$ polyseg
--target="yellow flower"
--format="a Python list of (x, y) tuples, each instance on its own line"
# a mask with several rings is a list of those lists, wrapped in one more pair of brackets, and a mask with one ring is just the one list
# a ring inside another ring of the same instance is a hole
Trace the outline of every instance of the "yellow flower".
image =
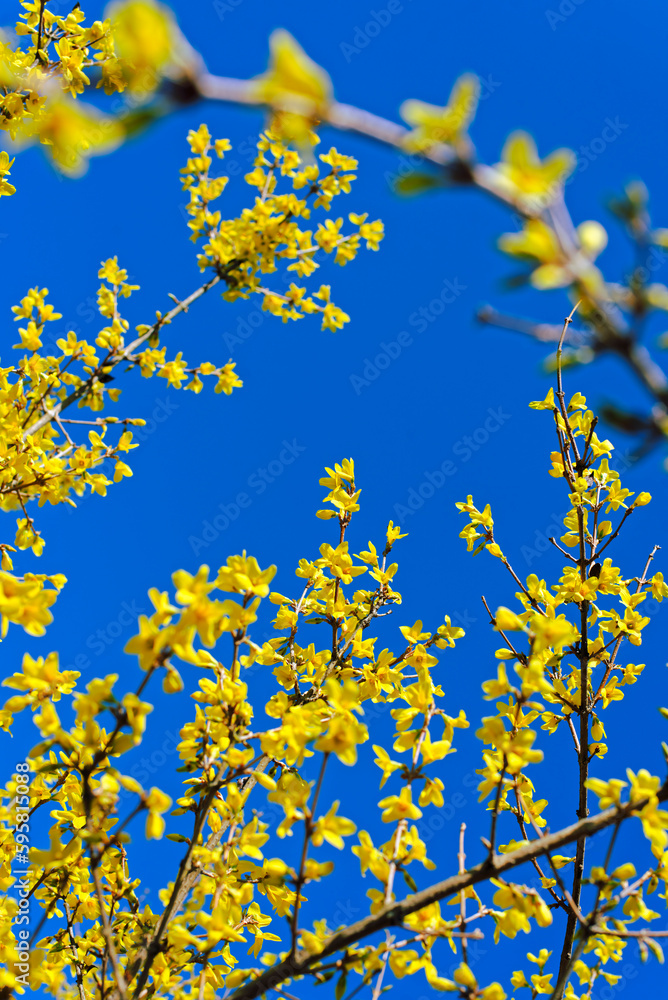
[(400, 114), (409, 125), (413, 126), (413, 130), (405, 139), (405, 147), (414, 151), (423, 151), (438, 143), (456, 145), (465, 143), (467, 128), (475, 116), (480, 90), (478, 78), (472, 74), (464, 74), (455, 82), (446, 107), (439, 107), (416, 100), (407, 100), (401, 105)]
[(49, 102), (48, 111), (38, 125), (40, 141), (48, 147), (49, 155), (59, 170), (72, 177), (78, 177), (87, 171), (87, 157), (112, 151), (124, 140), (124, 128), (118, 120), (104, 115), (92, 106), (62, 98)]
[(156, 89), (164, 72), (174, 63), (184, 61), (187, 44), (180, 33), (170, 10), (166, 7), (151, 0), (127, 0), (107, 6), (105, 14), (112, 22), (113, 40), (118, 59), (107, 71), (107, 76), (117, 73), (124, 83), (134, 93), (150, 94)]
[(357, 760), (357, 744), (364, 742), (369, 738), (366, 726), (355, 721), (350, 715), (340, 715), (331, 720), (326, 731), (317, 741), (315, 745), (318, 750), (328, 753), (335, 753), (341, 762), (348, 765), (354, 765)]
[(421, 810), (412, 803), (412, 796), (410, 786), (404, 786), (401, 791), (399, 796), (394, 795), (385, 798), (378, 803), (379, 807), (383, 809), (382, 818), (382, 822), (391, 822), (394, 820), (419, 819), (422, 815)]
[(148, 670), (154, 664), (160, 645), (160, 630), (153, 622), (144, 615), (141, 615), (138, 620), (139, 628), (139, 634), (131, 638), (125, 646), (123, 651), (129, 654), (136, 654), (139, 658), (139, 663), (142, 670)]
[(162, 814), (168, 810), (172, 803), (171, 798), (157, 788), (153, 787), (146, 797), (145, 804), (148, 811), (145, 834), (147, 839), (161, 839), (165, 828), (165, 821)]
[(10, 160), (7, 151), (2, 150), (0, 153), (0, 197), (4, 195), (8, 196), (14, 194), (16, 190), (14, 186), (4, 178), (9, 174), (10, 169), (14, 162), (14, 158)]
[(401, 763), (391, 760), (386, 750), (381, 746), (373, 744), (373, 748), (377, 755), (374, 762), (383, 772), (380, 784), (381, 789), (394, 771), (402, 767)]
[(551, 202), (560, 189), (564, 181), (572, 172), (575, 166), (575, 155), (568, 149), (558, 149), (541, 161), (534, 141), (531, 135), (521, 130), (512, 133), (506, 141), (502, 153), (502, 162), (496, 165), (496, 169), (502, 177), (509, 192), (539, 210)]
[(340, 801), (335, 801), (325, 816), (319, 817), (316, 821), (312, 837), (312, 842), (316, 847), (321, 845), (324, 839), (338, 849), (344, 848), (343, 837), (351, 835), (356, 832), (356, 826), (351, 820), (336, 815)]
[(500, 631), (522, 631), (526, 629), (525, 625), (517, 614), (506, 607), (502, 606), (497, 609), (495, 616), (495, 628)]
[(522, 232), (501, 235), (497, 244), (503, 252), (536, 265), (530, 276), (530, 281), (533, 286), (542, 290), (561, 287), (580, 282), (590, 294), (601, 294), (603, 290), (602, 276), (592, 262), (600, 254), (607, 244), (607, 233), (601, 224), (595, 221), (582, 222), (576, 229), (580, 247), (570, 256), (563, 250), (555, 232), (541, 219), (530, 219), (525, 222)]
[(270, 63), (267, 72), (255, 80), (255, 90), (258, 98), (271, 106), (274, 110), (272, 128), (286, 139), (302, 142), (308, 138), (312, 127), (325, 115), (333, 94), (331, 80), (326, 72), (309, 58), (291, 34), (283, 29), (277, 29), (270, 37)]

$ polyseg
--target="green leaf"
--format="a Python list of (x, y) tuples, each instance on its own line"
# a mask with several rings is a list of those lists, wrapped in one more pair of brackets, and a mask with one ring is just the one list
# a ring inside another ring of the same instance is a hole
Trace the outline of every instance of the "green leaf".
[(402, 869), (402, 873), (404, 880), (408, 886), (413, 892), (417, 892), (417, 885), (412, 877), (407, 871)]
[(418, 172), (414, 172), (402, 177), (398, 178), (393, 185), (394, 192), (404, 197), (409, 197), (419, 195), (445, 186), (440, 178), (433, 175)]
[(335, 989), (334, 995), (336, 1000), (341, 1000), (345, 993), (346, 988), (347, 974), (347, 970), (344, 969), (336, 984)]

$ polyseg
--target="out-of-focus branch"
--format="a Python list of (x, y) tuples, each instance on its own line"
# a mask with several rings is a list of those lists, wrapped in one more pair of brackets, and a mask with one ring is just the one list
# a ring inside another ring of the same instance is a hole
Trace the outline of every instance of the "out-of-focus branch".
[[(477, 311), (476, 318), (481, 323), (528, 336), (542, 343), (558, 343), (562, 333), (562, 324), (536, 323), (500, 312), (490, 305), (486, 305)], [(564, 343), (576, 347), (585, 345), (593, 339), (586, 331), (569, 328), (564, 339)]]
[[(411, 130), (402, 125), (352, 105), (331, 101), (322, 114), (322, 121), (338, 129), (363, 136), (430, 163), (444, 170), (450, 183), (467, 185), (487, 194), (503, 204), (517, 215), (527, 218), (546, 218), (556, 233), (563, 251), (570, 260), (581, 252), (577, 233), (564, 201), (562, 192), (557, 191), (549, 203), (533, 206), (516, 197), (500, 180), (498, 171), (489, 165), (461, 158), (452, 146), (438, 142), (414, 154), (405, 143)], [(610, 301), (600, 301), (588, 318), (590, 331), (570, 331), (566, 343), (573, 346), (590, 346), (595, 355), (614, 353), (631, 370), (645, 390), (662, 408), (668, 411), (668, 376), (628, 329), (618, 309)], [(204, 99), (257, 107), (264, 107), (261, 93), (255, 81), (223, 77), (203, 71), (192, 80), (193, 91)], [(506, 316), (486, 306), (477, 316), (483, 322), (525, 334), (540, 342), (549, 343), (558, 342), (560, 329), (550, 324), (534, 323)]]

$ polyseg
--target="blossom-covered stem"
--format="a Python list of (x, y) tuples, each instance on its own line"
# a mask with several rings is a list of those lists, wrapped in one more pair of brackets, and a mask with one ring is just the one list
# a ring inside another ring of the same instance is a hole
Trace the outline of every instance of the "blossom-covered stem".
[(314, 830), (314, 818), (326, 767), (329, 757), (329, 752), (324, 752), (323, 758), (313, 797), (313, 801), (309, 811), (305, 810), (304, 823), (304, 838), (299, 871), (296, 882), (295, 895), (291, 925), (291, 955), (295, 954), (297, 946), (298, 934), (298, 921), (302, 888), (306, 881), (305, 872), (309, 844)]
[[(169, 900), (153, 934), (140, 948), (127, 970), (127, 980), (130, 984), (138, 974), (138, 981), (132, 997), (139, 997), (148, 977), (153, 961), (157, 955), (170, 919), (178, 911), (188, 895), (201, 878), (201, 870), (190, 867), (190, 860), (205, 819), (218, 788), (217, 784), (209, 792), (196, 822), (196, 827), (189, 848), (180, 865)], [(210, 836), (205, 845), (208, 850), (217, 846), (231, 821), (227, 820), (222, 823), (221, 828)], [(243, 787), (245, 801), (257, 782), (255, 773), (248, 777)], [(254, 772), (264, 772), (269, 763), (269, 757), (264, 755), (254, 767)], [(117, 994), (108, 1000), (114, 1000)]]
[[(592, 710), (600, 699), (604, 688), (615, 665), (618, 651), (624, 638), (624, 634), (620, 634), (616, 640), (615, 647), (607, 665), (605, 673), (592, 700)], [(640, 592), (641, 587), (646, 583), (647, 575), (650, 565), (656, 553), (660, 546), (655, 545), (652, 550), (647, 560), (642, 576), (637, 584), (636, 590), (636, 594)]]
[[(238, 681), (239, 661), (239, 649), (245, 638), (247, 629), (248, 628), (244, 627), (237, 630), (232, 633), (233, 645), (233, 657), (230, 669), (230, 677), (233, 682)], [(249, 594), (243, 598), (242, 605), (245, 609), (249, 602)]]
[(104, 904), (102, 889), (99, 877), (98, 866), (99, 859), (91, 856), (91, 870), (100, 913), (102, 930), (119, 995), (124, 1000), (127, 995), (127, 985), (119, 963), (113, 940), (111, 928)]
[(65, 409), (85, 396), (103, 373), (102, 369), (107, 370), (128, 359), (131, 354), (161, 328), (182, 312), (186, 311), (191, 304), (207, 292), (225, 277), (221, 274), (216, 274), (174, 307), (152, 325), (148, 331), (136, 339), (116, 354), (111, 354), (105, 358), (85, 382), (63, 400), (50, 409), (46, 410), (24, 433), (24, 440), (30, 435), (34, 435), (59, 415)]
[(496, 829), (500, 803), (507, 763), (505, 754), (503, 758), (502, 768), (499, 776), (499, 780), (492, 814), (492, 818), (489, 841), (489, 851), (490, 857), (493, 857), (495, 849)]
[[(384, 897), (384, 905), (388, 905), (392, 899), (394, 880), (396, 874), (397, 860), (402, 835), (407, 825), (406, 820), (402, 819), (398, 823), (393, 840), (392, 851)], [(372, 1000), (378, 1000), (382, 992), (382, 986), (391, 950), (391, 936), (386, 928), (386, 948), (384, 953), (381, 967), (372, 994)]]
[[(527, 832), (523, 817), (524, 811), (528, 815), (532, 824), (541, 837), (540, 831), (535, 825), (530, 812), (525, 806), (516, 782), (514, 789), (517, 805), (517, 818), (523, 839), (528, 840)], [(561, 907), (566, 908), (564, 902), (555, 891), (553, 887), (548, 887), (548, 891), (555, 901)], [(533, 859), (532, 864), (535, 870), (541, 879), (545, 879), (545, 875), (537, 859)], [(549, 863), (552, 864), (550, 857), (548, 853), (547, 858)]]
[[(589, 601), (582, 601), (580, 608), (580, 632), (579, 649), (580, 671), (580, 706), (579, 710), (580, 722), (578, 762), (579, 770), (578, 819), (583, 820), (588, 816), (588, 799), (587, 786), (589, 758), (589, 723), (591, 708), (588, 703), (589, 644), (588, 639), (588, 617), (590, 605)], [(560, 961), (559, 979), (565, 970), (572, 967), (573, 942), (577, 923), (576, 911), (572, 908), (569, 912)], [(571, 895), (574, 908), (579, 907), (584, 866), (586, 838), (581, 836), (577, 843)], [(585, 545), (585, 528), (582, 507), (578, 506), (578, 527), (580, 550), (580, 576), (583, 582), (587, 577), (587, 563)], [(561, 388), (561, 370), (559, 365), (559, 383)], [(555, 1000), (559, 999), (555, 989)]]
[[(399, 819), (392, 843), (392, 850), (384, 896), (384, 906), (388, 905), (392, 899), (400, 849), (402, 837), (408, 826), (406, 819)], [(424, 740), (432, 717), (435, 710), (435, 704), (432, 703), (425, 714), (424, 721), (413, 750), (411, 770), (406, 783), (410, 788), (416, 772), (416, 767)], [(389, 931), (386, 930), (386, 947), (381, 968), (372, 995), (372, 1000), (378, 1000), (381, 994), (383, 981), (391, 950), (391, 942)], [(385, 566), (385, 557), (383, 563), (383, 570)], [(465, 945), (465, 938), (462, 944)]]
[(42, 38), (44, 26), (44, 10), (47, 0), (40, 0), (40, 6), (38, 30), (38, 35), (36, 47), (36, 59), (40, 59), (39, 53), (42, 46)]
[(63, 900), (67, 923), (67, 930), (70, 947), (73, 959), (73, 964), (76, 971), (76, 977), (77, 989), (79, 996), (79, 1000), (87, 1000), (83, 980), (82, 966), (77, 957), (77, 945), (72, 928), (73, 921), (71, 912), (66, 900)]

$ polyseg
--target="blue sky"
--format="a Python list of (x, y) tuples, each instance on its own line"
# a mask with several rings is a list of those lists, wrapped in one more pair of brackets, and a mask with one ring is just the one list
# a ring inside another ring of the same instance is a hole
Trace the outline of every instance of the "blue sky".
[[(31, 639), (12, 631), (4, 646), (5, 673), (15, 670), (25, 649), (36, 655), (59, 649), (63, 665), (82, 665), (83, 681), (115, 671), (126, 689), (137, 687), (138, 667), (122, 652), (137, 614), (149, 610), (148, 587), (169, 588), (173, 570), (219, 565), (245, 547), (262, 565), (277, 563), (276, 589), (290, 593), (299, 557), (314, 558), (322, 541), (335, 541), (333, 528), (313, 517), (324, 494), (318, 482), (323, 466), (354, 456), (362, 505), (349, 538), (354, 552), (382, 538), (389, 518), (410, 533), (396, 548), (403, 604), (383, 627), (387, 645), (398, 642), (397, 626), (421, 619), (434, 630), (446, 614), (466, 625), (467, 639), (443, 656), (439, 675), (453, 716), (463, 707), (473, 722), (444, 768), (447, 806), (425, 838), (442, 876), (454, 870), (459, 822), (469, 824), (469, 861), (479, 860), (489, 819), (475, 803), (476, 720), (491, 711), (480, 699), (480, 682), (494, 673), (496, 641), (480, 602), (512, 603), (514, 589), (495, 560), (467, 556), (454, 503), (471, 493), (479, 505), (491, 502), (500, 538), (520, 573), (558, 578), (560, 561), (540, 548), (566, 506), (563, 488), (546, 475), (554, 435), (548, 417), (527, 408), (548, 389), (540, 348), (521, 337), (477, 326), (474, 313), (484, 303), (545, 321), (560, 322), (568, 308), (565, 295), (503, 291), (502, 279), (514, 269), (495, 249), (495, 237), (516, 227), (506, 211), (478, 194), (462, 191), (401, 200), (389, 190), (397, 155), (358, 138), (324, 130), (323, 142), (359, 158), (359, 178), (341, 211), (365, 211), (384, 220), (387, 235), (378, 254), (363, 253), (345, 269), (324, 268), (320, 273), (353, 321), (339, 333), (321, 332), (315, 320), (282, 326), (251, 303), (228, 304), (212, 292), (173, 325), (164, 341), (192, 362), (235, 360), (245, 387), (228, 399), (207, 388), (197, 397), (131, 376), (123, 383), (122, 412), (148, 419), (141, 447), (130, 454), (134, 477), (69, 511), (41, 510), (38, 522), (48, 543), (36, 570), (65, 573), (69, 580), (45, 639)], [(615, 0), (460, 4), (405, 0), (390, 18), (379, 5), (340, 0), (335, 6), (250, 0), (228, 3), (173, 3), (188, 40), (201, 52), (211, 72), (246, 78), (264, 70), (270, 30), (286, 26), (333, 78), (337, 98), (393, 118), (406, 97), (444, 104), (455, 78), (466, 69), (480, 74), (487, 90), (471, 132), (482, 159), (495, 163), (508, 132), (523, 127), (535, 136), (541, 154), (568, 145), (586, 162), (567, 191), (575, 223), (594, 218), (607, 226), (611, 241), (600, 262), (608, 278), (619, 281), (631, 266), (631, 247), (604, 208), (604, 199), (636, 177), (648, 184), (655, 224), (668, 226), (668, 192), (665, 187), (666, 37), (668, 18), (663, 4), (643, 0), (632, 7)], [(88, 174), (77, 182), (58, 178), (37, 148), (20, 154), (12, 171), (18, 194), (3, 201), (0, 242), (3, 266), (0, 308), (5, 318), (5, 365), (14, 339), (9, 308), (33, 285), (47, 286), (62, 318), (57, 327), (95, 339), (94, 306), (99, 261), (115, 254), (140, 288), (125, 311), (133, 325), (168, 307), (167, 292), (183, 296), (199, 284), (193, 248), (188, 240), (178, 173), (187, 156), (185, 133), (202, 122), (236, 146), (226, 162), (250, 165), (249, 142), (263, 124), (262, 112), (214, 105), (194, 105), (163, 121), (110, 156), (93, 160)], [(654, 707), (665, 701), (665, 610), (657, 605), (641, 658), (648, 665), (642, 680), (606, 717), (610, 752), (594, 773), (622, 777), (625, 765), (661, 773), (665, 726)], [(665, 509), (668, 481), (657, 453), (622, 474), (629, 489), (651, 491), (655, 503), (637, 514), (616, 549), (626, 575), (636, 575), (654, 543), (666, 546)], [(363, 819), (379, 782), (370, 746), (389, 732), (388, 719), (380, 712), (353, 775), (337, 763), (325, 782), (323, 803), (341, 797), (341, 813), (377, 832), (379, 823)], [(166, 699), (158, 690), (142, 756), (156, 755), (149, 782), (176, 793), (174, 735), (191, 710), (186, 697)], [(576, 760), (561, 734), (543, 743), (548, 755), (532, 776), (542, 795), (555, 800), (552, 828), (574, 821)], [(362, 916), (368, 880), (359, 886), (357, 862), (338, 857), (337, 882), (311, 888), (308, 920), (326, 915), (334, 925)], [(594, 405), (613, 398), (639, 408), (648, 402), (618, 363), (610, 359), (568, 376), (567, 388), (584, 392)], [(135, 865), (153, 900), (180, 848), (166, 841), (146, 849), (137, 837)], [(525, 940), (492, 952), (489, 927), (475, 972), (486, 983), (520, 967)], [(631, 944), (621, 970), (632, 995), (652, 989), (661, 973), (655, 962), (642, 966)], [(36, 733), (30, 722), (2, 741), (5, 759), (21, 760)], [(404, 511), (431, 474), (447, 463), (448, 474), (418, 510)], [(402, 350), (371, 380), (368, 366), (390, 341)], [(228, 187), (230, 212), (237, 212), (248, 190), (238, 175)], [(426, 984), (404, 980), (395, 987), (398, 998), (427, 995)], [(613, 121), (617, 136), (597, 155), (588, 148)], [(249, 681), (259, 700), (271, 684), (258, 670)], [(526, 947), (549, 946), (548, 933), (535, 933)], [(239, 492), (251, 501), (232, 518)], [(258, 627), (270, 634), (270, 605)], [(87, 4), (86, 14), (100, 17), (102, 4)], [(517, 836), (507, 819), (500, 840)], [(609, 433), (624, 456), (629, 442)], [(376, 11), (385, 27), (367, 31)], [(3, 20), (11, 21), (15, 5), (4, 3)], [(648, 342), (664, 330), (655, 320)]]

